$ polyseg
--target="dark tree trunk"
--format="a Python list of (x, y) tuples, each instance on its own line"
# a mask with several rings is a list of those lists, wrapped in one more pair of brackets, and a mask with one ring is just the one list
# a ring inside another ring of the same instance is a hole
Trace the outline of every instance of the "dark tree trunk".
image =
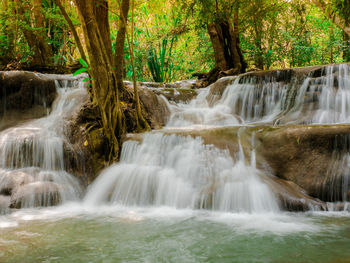
[[(49, 66), (53, 64), (53, 52), (51, 47), (46, 41), (42, 30), (36, 31), (23, 26), (22, 30), (30, 48), (34, 52), (33, 59), (33, 65), (40, 67), (44, 67)], [(35, 25), (40, 28), (44, 27), (43, 23), (43, 18), (41, 12), (41, 1), (35, 0), (33, 10), (34, 15), (35, 19)], [(15, 0), (17, 7), (19, 15), (21, 15), (25, 21), (26, 25), (31, 25), (30, 21), (25, 19), (26, 15), (25, 14), (26, 10), (31, 7), (24, 5), (26, 4), (21, 2), (23, 1)]]
[(117, 79), (118, 89), (121, 90), (123, 89), (123, 84), (124, 56), (124, 46), (126, 37), (127, 29), (127, 19), (129, 11), (129, 7), (130, 5), (129, 0), (122, 0), (120, 15), (119, 29), (117, 35), (115, 49), (115, 63)]
[[(149, 130), (150, 128), (149, 124), (147, 122), (143, 116), (141, 108), (141, 106), (138, 93), (138, 87), (136, 79), (135, 67), (134, 56), (134, 43), (133, 45), (134, 39), (134, 9), (135, 5), (134, 0), (130, 0), (132, 1), (132, 18), (131, 37), (131, 42), (129, 37), (128, 41), (131, 57), (132, 68), (133, 76), (134, 96), (133, 96), (135, 107), (135, 116), (137, 128), (137, 131)], [(124, 19), (125, 23), (125, 27), (126, 25), (126, 19)]]
[(113, 59), (112, 45), (110, 37), (110, 29), (108, 19), (108, 2), (105, 0), (94, 1), (90, 0), (74, 0), (76, 5), (83, 30), (91, 67), (90, 74), (92, 78), (92, 94), (93, 102), (98, 105), (100, 112), (102, 123), (104, 133), (109, 142), (109, 153), (108, 160), (111, 162), (118, 158), (120, 137), (125, 133), (125, 118), (120, 106), (120, 92), (117, 87), (117, 77)]
[(218, 23), (214, 23), (208, 24), (207, 28), (208, 30), (214, 51), (215, 57), (215, 66), (212, 70), (207, 76), (207, 83), (205, 84), (210, 84), (214, 82), (219, 78), (223, 76), (232, 75), (236, 75), (245, 72), (247, 66), (244, 61), (240, 47), (238, 27), (238, 15), (235, 16), (234, 27), (229, 19), (222, 21)]

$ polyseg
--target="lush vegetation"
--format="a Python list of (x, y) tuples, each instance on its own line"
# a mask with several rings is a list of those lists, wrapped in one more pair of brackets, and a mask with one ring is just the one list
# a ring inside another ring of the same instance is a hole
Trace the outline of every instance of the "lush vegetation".
[[(168, 82), (192, 77), (194, 73), (202, 78), (201, 85), (205, 86), (215, 81), (222, 76), (239, 74), (251, 70), (261, 70), (343, 62), (350, 61), (349, 45), (350, 31), (349, 19), (350, 5), (348, 0), (160, 0), (0, 0), (1, 5), (0, 20), (0, 67), (7, 69), (28, 69), (40, 71), (76, 70), (89, 73), (91, 105), (91, 109), (99, 117), (86, 123), (92, 129), (102, 129), (108, 144), (108, 155), (105, 161), (115, 161), (118, 157), (121, 138), (127, 132), (148, 130), (150, 127), (139, 99), (137, 81)], [(124, 86), (123, 79), (133, 80), (133, 89)]]
[[(321, 3), (327, 6), (324, 11), (312, 1), (304, 0), (277, 0), (231, 1), (223, 0), (217, 1), (151, 0), (147, 1), (135, 0), (133, 39), (135, 62), (135, 73), (138, 81), (170, 81), (189, 78), (196, 72), (208, 72), (214, 67), (215, 61), (214, 52), (207, 30), (207, 23), (217, 20), (219, 16), (234, 16), (232, 9), (238, 9), (240, 47), (249, 69), (261, 69), (282, 68), (334, 63), (349, 61), (349, 37), (334, 21), (333, 15), (337, 15), (349, 25), (350, 9), (346, 0), (334, 0)], [(45, 0), (2, 0), (0, 16), (0, 64), (4, 67), (9, 64), (13, 67), (27, 65), (51, 64), (55, 66), (68, 66), (74, 64), (81, 57), (77, 48), (70, 28), (61, 13), (55, 1)], [(113, 48), (117, 36), (120, 4), (118, 0), (110, 0), (109, 15)], [(74, 1), (61, 1), (75, 26), (80, 38), (83, 39), (82, 33)], [(125, 45), (124, 74), (127, 79), (132, 79), (132, 70), (130, 49), (126, 40)], [(35, 45), (44, 45), (38, 41), (32, 41), (39, 36), (46, 43), (47, 49), (44, 60), (36, 58), (37, 49)], [(215, 11), (216, 3), (219, 7), (219, 13)], [(127, 19), (131, 20), (131, 12)], [(52, 54), (52, 59), (46, 57)]]

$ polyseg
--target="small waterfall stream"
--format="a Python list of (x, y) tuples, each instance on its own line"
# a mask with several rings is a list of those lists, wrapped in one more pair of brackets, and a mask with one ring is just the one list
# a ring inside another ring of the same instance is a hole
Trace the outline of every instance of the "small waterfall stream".
[(172, 109), (173, 113), (167, 125), (169, 127), (181, 127), (194, 125), (201, 126), (225, 126), (255, 124), (265, 124), (269, 125), (280, 124), (325, 124), (350, 123), (350, 73), (349, 66), (345, 64), (326, 66), (320, 76), (315, 76), (311, 73), (305, 76), (293, 76), (286, 80), (285, 74), (279, 73), (275, 76), (258, 76), (247, 74), (236, 78), (231, 85), (227, 86), (222, 95), (213, 97), (212, 90), (215, 84), (199, 91), (198, 97), (189, 104), (169, 105)]
[(64, 152), (64, 147), (68, 147), (64, 132), (65, 123), (65, 119), (71, 115), (75, 110), (81, 106), (82, 98), (86, 98), (86, 92), (82, 83), (78, 78), (67, 77), (66, 79), (57, 76), (56, 85), (58, 96), (53, 105), (51, 111), (46, 117), (24, 123), (19, 126), (13, 127), (0, 132), (0, 197), (7, 200), (13, 208), (21, 208), (54, 205), (69, 201), (77, 201), (81, 195), (82, 191), (79, 183), (75, 177), (66, 172), (66, 166)]
[(103, 172), (90, 188), (84, 202), (89, 205), (93, 204), (97, 205), (107, 201), (117, 204), (132, 206), (168, 206), (178, 208), (207, 209), (236, 212), (271, 212), (279, 210), (278, 203), (268, 188), (259, 178), (259, 172), (253, 167), (244, 163), (244, 155), (241, 151), (237, 160), (233, 161), (228, 151), (220, 150), (211, 145), (205, 145), (200, 137), (194, 138), (175, 135), (164, 135), (160, 133), (150, 133), (145, 135), (143, 142), (129, 141), (124, 144), (120, 162)]

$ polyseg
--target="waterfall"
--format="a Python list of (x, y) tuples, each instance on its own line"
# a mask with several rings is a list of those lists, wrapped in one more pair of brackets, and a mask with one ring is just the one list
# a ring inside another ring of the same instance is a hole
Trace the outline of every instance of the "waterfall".
[(277, 124), (325, 124), (350, 123), (350, 73), (349, 66), (345, 64), (327, 66), (321, 71), (321, 76), (314, 76), (314, 72), (302, 76), (294, 75), (290, 76), (277, 72), (276, 76), (256, 76), (248, 73), (238, 77), (229, 85), (225, 89), (221, 97), (215, 96), (216, 100), (213, 101), (212, 91), (213, 85), (201, 90), (197, 98), (188, 104), (180, 104), (176, 106), (171, 106), (173, 113), (168, 123), (167, 127), (200, 126), (229, 126), (247, 124), (256, 124), (260, 123), (272, 125)]
[(84, 98), (86, 98), (86, 92), (81, 81), (77, 78), (69, 77), (62, 78), (57, 77), (56, 84), (58, 96), (53, 105), (51, 111), (46, 117), (39, 119), (30, 121), (15, 127), (10, 128), (0, 132), (0, 196), (2, 200), (7, 198), (13, 208), (17, 208), (53, 205), (70, 201), (77, 200), (81, 194), (81, 188), (79, 183), (75, 177), (66, 171), (66, 165), (64, 153), (64, 148), (69, 147), (64, 134), (65, 121), (74, 111), (82, 105)]
[[(201, 137), (191, 134), (193, 130), (210, 130), (217, 127), (232, 126), (242, 127), (246, 126), (304, 124), (327, 124), (350, 123), (350, 72), (348, 64), (325, 66), (323, 69), (307, 71), (289, 70), (260, 74), (249, 73), (226, 79), (231, 81), (219, 93), (215, 84), (197, 91), (198, 96), (187, 103), (167, 102), (171, 114), (165, 128), (142, 135), (140, 141), (128, 140), (123, 144), (120, 162), (109, 167), (91, 184), (84, 199), (84, 204), (88, 205), (115, 204), (125, 206), (165, 206), (183, 209), (201, 209), (230, 212), (246, 212), (251, 213), (276, 212), (280, 211), (280, 204), (271, 187), (269, 175), (256, 163), (260, 156), (255, 152), (257, 142), (255, 131), (241, 136), (241, 129), (237, 129), (237, 148), (235, 153), (228, 147), (216, 147)], [(76, 178), (69, 173), (65, 153), (71, 146), (65, 138), (65, 129), (66, 121), (84, 102), (86, 91), (78, 78), (56, 78), (56, 85), (58, 96), (47, 116), (40, 119), (32, 120), (0, 132), (0, 203), (9, 203), (14, 208), (53, 205), (76, 200), (81, 197), (82, 190)], [(325, 180), (319, 183), (323, 185), (321, 196), (328, 201), (349, 201), (350, 177), (350, 151), (348, 146), (340, 150), (335, 148), (332, 160), (332, 164), (326, 172)]]
[(346, 135), (344, 136), (339, 136), (335, 139), (334, 144), (334, 148), (328, 169), (325, 174), (324, 180), (320, 182), (321, 186), (321, 193), (322, 199), (331, 202), (350, 202), (350, 135)]
[(279, 210), (278, 202), (265, 184), (259, 179), (260, 172), (250, 165), (246, 165), (242, 156), (244, 155), (241, 148), (238, 160), (234, 161), (227, 150), (220, 150), (211, 145), (205, 145), (200, 137), (193, 138), (189, 136), (167, 135), (160, 133), (147, 133), (141, 143), (134, 141), (128, 141), (124, 143), (120, 162), (104, 171), (91, 186), (85, 198), (85, 203), (89, 205), (98, 205), (106, 202), (129, 206), (168, 206), (178, 208), (203, 209), (238, 212), (273, 212)]
[[(176, 208), (204, 209), (235, 212), (279, 212), (279, 203), (266, 182), (270, 180), (265, 178), (264, 172), (257, 168), (255, 148), (255, 132), (251, 136), (250, 158), (246, 158), (238, 131), (238, 150), (235, 157), (227, 150), (219, 149), (207, 143), (200, 137), (186, 136), (186, 131), (227, 126), (300, 124), (347, 123), (350, 115), (350, 73), (348, 65), (332, 65), (320, 70), (297, 74), (291, 70), (261, 74), (245, 74), (232, 78), (231, 84), (225, 86), (221, 93), (217, 91), (217, 83), (198, 91), (198, 96), (188, 103), (168, 103), (171, 115), (165, 129), (143, 135), (142, 142), (129, 140), (123, 144), (120, 162), (106, 169), (90, 187), (84, 201), (86, 205), (116, 204), (126, 206), (168, 206)], [(343, 169), (349, 164), (349, 156), (347, 152), (337, 163), (337, 167), (328, 173), (330, 178)], [(335, 195), (347, 195), (348, 176), (341, 178), (342, 189)], [(174, 130), (182, 131), (183, 135), (170, 133)]]

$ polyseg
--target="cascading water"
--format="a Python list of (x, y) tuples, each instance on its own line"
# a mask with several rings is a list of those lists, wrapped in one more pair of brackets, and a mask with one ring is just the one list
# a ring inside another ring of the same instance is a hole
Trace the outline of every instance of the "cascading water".
[(242, 151), (237, 161), (233, 161), (228, 152), (216, 148), (210, 145), (204, 145), (202, 139), (175, 135), (164, 135), (160, 133), (148, 133), (141, 144), (135, 141), (129, 141), (124, 144), (120, 162), (106, 170), (91, 187), (85, 199), (86, 204), (99, 204), (107, 201), (123, 205), (150, 206), (165, 206), (196, 209), (200, 208), (224, 211), (247, 212), (270, 212), (279, 210), (277, 201), (266, 185), (259, 180), (259, 172), (254, 168), (245, 164)]
[[(350, 205), (350, 141), (350, 135), (345, 136), (340, 136), (335, 140), (334, 144), (334, 149), (328, 170), (327, 170), (323, 181), (319, 182), (322, 186), (320, 195), (322, 196), (322, 199), (328, 201), (330, 206), (330, 210), (334, 210), (334, 203), (338, 203), (338, 209), (342, 209), (341, 205), (345, 211)], [(339, 204), (339, 202), (343, 202), (343, 204)]]
[[(305, 172), (312, 174), (312, 169), (318, 164), (323, 170), (315, 178), (323, 187), (317, 188), (329, 203), (327, 209), (336, 211), (350, 209), (349, 204), (335, 202), (349, 200), (350, 178), (350, 154), (349, 125), (293, 125), (323, 123), (347, 123), (349, 104), (347, 100), (349, 81), (346, 65), (328, 67), (323, 71), (290, 76), (286, 73), (247, 75), (236, 78), (234, 83), (215, 93), (212, 87), (198, 90), (199, 96), (189, 103), (168, 103), (171, 114), (166, 128), (141, 135), (131, 135), (122, 148), (121, 161), (105, 170), (90, 187), (83, 201), (54, 208), (16, 210), (0, 217), (0, 262), (40, 262), (44, 261), (77, 262), (98, 262), (102, 261), (125, 262), (302, 262), (337, 262), (349, 259), (350, 219), (348, 212), (321, 213), (324, 202), (310, 197), (309, 193), (296, 183), (272, 176), (274, 160), (283, 169), (294, 168), (295, 176), (304, 179)], [(59, 97), (50, 115), (40, 120), (32, 121), (0, 133), (1, 150), (6, 148), (6, 154), (0, 151), (0, 207), (10, 199), (14, 208), (16, 203), (11, 194), (22, 193), (13, 187), (4, 187), (9, 183), (25, 190), (34, 182), (48, 184), (46, 194), (59, 185), (61, 192), (60, 199), (69, 200), (78, 198), (79, 191), (71, 195), (66, 182), (57, 182), (71, 177), (66, 174), (64, 127), (64, 118), (81, 105), (82, 89), (58, 89)], [(318, 207), (319, 211), (308, 213), (279, 213), (280, 208), (295, 211), (311, 210)], [(312, 156), (301, 167), (289, 165), (301, 163), (288, 159), (296, 156), (303, 161), (308, 154)], [(26, 195), (28, 206), (38, 204)], [(272, 152), (272, 160), (267, 158), (266, 152)], [(262, 166), (264, 160), (272, 167)], [(312, 180), (306, 180), (306, 184), (313, 184)]]
[(7, 129), (0, 133), (0, 197), (2, 201), (6, 200), (11, 206), (16, 208), (54, 205), (68, 201), (77, 200), (81, 194), (81, 190), (79, 182), (70, 174), (66, 172), (64, 151), (64, 147), (69, 147), (65, 139), (64, 131), (65, 119), (71, 115), (74, 110), (80, 107), (86, 97), (86, 92), (81, 81), (77, 78), (67, 77), (56, 81), (58, 97), (53, 104), (51, 113), (47, 117), (27, 122), (19, 126)]
[(177, 106), (170, 105), (174, 112), (168, 123), (167, 127), (180, 127), (193, 125), (216, 126), (227, 126), (258, 123), (271, 124), (319, 124), (350, 123), (350, 73), (349, 66), (345, 64), (326, 66), (320, 76), (316, 76), (312, 73), (302, 77), (298, 76), (284, 76), (288, 73), (278, 73), (274, 76), (258, 76), (247, 74), (236, 78), (231, 85), (227, 86), (221, 97), (217, 95), (214, 100), (210, 98), (213, 85), (200, 91), (198, 97), (189, 104), (181, 104)]
[[(86, 204), (99, 204), (107, 202), (129, 206), (167, 206), (179, 208), (210, 209), (222, 211), (250, 212), (279, 211), (278, 201), (268, 187), (260, 178), (262, 174), (255, 166), (254, 135), (252, 137), (251, 163), (245, 162), (242, 146), (239, 140), (239, 157), (233, 160), (228, 152), (204, 144), (202, 139), (189, 136), (167, 135), (160, 132), (145, 135), (142, 142), (128, 141), (124, 144), (120, 162), (104, 171), (100, 177), (91, 186), (85, 199)], [(246, 74), (234, 79), (232, 84), (227, 86), (221, 96), (213, 95), (212, 86), (198, 91), (198, 96), (189, 103), (167, 104), (172, 113), (166, 126), (167, 130), (171, 129), (191, 130), (206, 127), (235, 126), (259, 124), (330, 123), (346, 123), (350, 114), (350, 75), (349, 66), (344, 64), (325, 67), (320, 74), (311, 73), (301, 76), (293, 75), (289, 72), (278, 72), (274, 75), (264, 76)]]

